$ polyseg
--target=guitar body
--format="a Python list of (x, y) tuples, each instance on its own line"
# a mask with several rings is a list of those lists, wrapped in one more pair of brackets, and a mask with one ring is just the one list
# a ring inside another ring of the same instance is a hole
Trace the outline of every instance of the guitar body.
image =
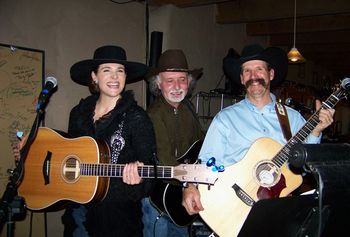
[(65, 138), (50, 128), (44, 127), (40, 127), (34, 142), (30, 146), (29, 152), (24, 163), (24, 174), (23, 179), (18, 188), (19, 195), (24, 197), (28, 209), (37, 210), (43, 209), (59, 201), (68, 200), (82, 204), (95, 200), (103, 199), (108, 188), (109, 182), (109, 178), (105, 177), (89, 176), (80, 176), (79, 171), (79, 163), (107, 163), (105, 157), (109, 157), (109, 148), (105, 143), (86, 136), (72, 139)]
[(190, 224), (195, 220), (198, 215), (189, 215), (186, 210), (182, 205), (182, 186), (180, 185), (169, 184), (162, 182), (157, 182), (157, 184), (154, 193), (152, 193), (152, 198), (149, 198), (151, 202), (160, 213), (165, 213), (171, 220), (175, 225), (182, 227), (188, 226)]
[(230, 237), (237, 236), (247, 217), (250, 211), (252, 206), (247, 204), (238, 196), (236, 190), (232, 187), (239, 188), (243, 191), (256, 202), (261, 199), (277, 197), (285, 197), (302, 184), (302, 177), (291, 172), (285, 164), (281, 167), (280, 171), (282, 175), (280, 180), (275, 186), (270, 189), (266, 188), (260, 186), (255, 176), (256, 172), (256, 168), (260, 162), (269, 161), (278, 153), (282, 146), (275, 141), (269, 138), (260, 138), (252, 145), (243, 159), (237, 163), (229, 167), (225, 167), (225, 171), (218, 174), (218, 179), (216, 183), (208, 189), (208, 186), (199, 184), (199, 189), (204, 210), (199, 213), (202, 218), (215, 233), (222, 237)]
[[(150, 196), (150, 201), (152, 204), (159, 212), (164, 213), (168, 216), (175, 225), (182, 227), (189, 225), (197, 218), (198, 214), (193, 215), (189, 215), (186, 210), (182, 204), (182, 186), (164, 182), (158, 181), (153, 191)], [(180, 163), (192, 164), (196, 162), (203, 142), (203, 140), (196, 140), (190, 147), (182, 156), (176, 160)]]

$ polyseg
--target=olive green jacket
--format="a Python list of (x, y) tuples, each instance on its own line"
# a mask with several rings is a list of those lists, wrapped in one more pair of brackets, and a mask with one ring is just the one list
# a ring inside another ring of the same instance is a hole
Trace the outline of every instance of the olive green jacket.
[[(177, 109), (173, 107), (161, 96), (158, 96), (147, 110), (149, 116), (152, 120), (156, 136), (157, 154), (160, 164), (161, 165), (169, 165), (173, 166), (178, 165), (177, 159), (181, 157), (190, 147), (195, 141), (204, 138), (204, 133), (197, 117), (194, 112), (192, 104), (187, 100), (182, 101)], [(198, 157), (194, 157), (195, 161)]]

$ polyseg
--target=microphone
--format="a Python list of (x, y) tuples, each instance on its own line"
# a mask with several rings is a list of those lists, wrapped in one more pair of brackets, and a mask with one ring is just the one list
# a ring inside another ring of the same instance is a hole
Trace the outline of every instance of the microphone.
[(348, 95), (350, 95), (350, 78), (346, 78), (344, 79), (343, 79), (341, 83), (341, 87), (345, 89), (346, 90)]
[[(301, 103), (296, 101), (291, 98), (287, 98), (285, 101), (285, 104), (288, 106), (290, 106), (294, 108), (299, 111), (303, 110), (308, 111), (312, 113), (314, 112), (314, 109), (311, 108)], [(350, 88), (350, 85), (349, 86)]]
[(43, 88), (39, 96), (37, 107), (37, 110), (41, 109), (46, 102), (48, 97), (52, 91), (57, 85), (57, 79), (53, 77), (50, 76), (45, 79), (45, 83)]

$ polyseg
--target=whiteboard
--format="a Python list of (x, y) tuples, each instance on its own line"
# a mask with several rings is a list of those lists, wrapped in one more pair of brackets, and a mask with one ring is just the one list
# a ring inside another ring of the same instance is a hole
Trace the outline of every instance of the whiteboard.
[(44, 82), (44, 51), (41, 50), (3, 44), (0, 43), (0, 131), (0, 194), (4, 192), (5, 187), (8, 182), (8, 178), (7, 169), (14, 169), (14, 159), (12, 149), (12, 144), (17, 143), (16, 132), (18, 129), (28, 135), (36, 116), (36, 103)]

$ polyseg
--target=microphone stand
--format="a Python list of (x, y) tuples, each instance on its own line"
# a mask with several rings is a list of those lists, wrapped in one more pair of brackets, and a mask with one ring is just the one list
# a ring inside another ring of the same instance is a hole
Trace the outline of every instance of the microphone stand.
[(15, 167), (10, 173), (9, 181), (1, 199), (0, 206), (0, 230), (1, 230), (6, 220), (7, 224), (7, 237), (14, 237), (14, 214), (23, 214), (26, 212), (26, 208), (24, 198), (17, 195), (17, 188), (21, 182), (23, 177), (24, 171), (24, 162), (27, 155), (30, 147), (36, 136), (39, 125), (43, 118), (45, 113), (44, 109), (46, 105), (46, 101), (38, 102), (36, 110), (37, 114), (26, 142), (20, 151), (20, 158)]

